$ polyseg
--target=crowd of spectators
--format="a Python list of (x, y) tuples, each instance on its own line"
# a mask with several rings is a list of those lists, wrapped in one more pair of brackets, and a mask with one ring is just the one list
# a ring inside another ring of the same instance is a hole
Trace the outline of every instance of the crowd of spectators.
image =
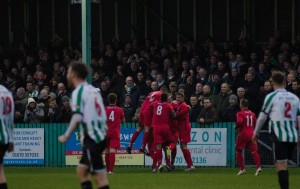
[[(218, 121), (235, 121), (235, 114), (239, 109), (239, 100), (246, 98), (250, 103), (249, 109), (258, 114), (265, 96), (273, 90), (269, 78), (272, 73), (277, 70), (283, 71), (287, 77), (287, 84), (286, 89), (300, 96), (299, 84), (300, 80), (300, 35), (291, 43), (284, 41), (278, 31), (274, 36), (270, 37), (265, 45), (258, 47), (244, 36), (240, 37), (237, 43), (225, 42), (221, 45), (217, 45), (213, 38), (207, 37), (202, 45), (191, 41), (167, 45), (162, 43), (156, 38), (139, 42), (137, 39), (124, 43), (119, 40), (115, 40), (109, 43), (100, 42), (97, 48), (92, 50), (92, 59), (90, 63), (92, 72), (92, 85), (99, 89), (106, 106), (108, 102), (106, 98), (109, 93), (113, 92), (118, 95), (118, 105), (124, 109), (127, 122), (137, 121), (139, 107), (142, 101), (150, 92), (158, 90), (162, 86), (167, 86), (173, 98), (178, 91), (185, 93), (185, 101), (191, 106), (190, 117), (192, 122), (207, 123)], [(0, 45), (0, 83), (12, 91), (15, 102), (15, 123), (48, 123), (69, 122), (71, 115), (71, 110), (69, 101), (71, 90), (67, 85), (66, 75), (68, 66), (71, 62), (81, 60), (81, 44), (74, 48), (64, 46), (61, 38), (56, 35), (52, 38), (50, 47), (44, 48), (34, 48), (22, 43), (17, 51), (6, 49)]]

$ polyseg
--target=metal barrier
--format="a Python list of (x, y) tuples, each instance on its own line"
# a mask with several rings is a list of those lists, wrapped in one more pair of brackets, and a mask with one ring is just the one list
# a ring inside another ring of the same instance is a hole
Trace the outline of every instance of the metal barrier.
[[(57, 123), (53, 124), (16, 124), (14, 128), (44, 128), (45, 138), (45, 143), (44, 141), (45, 149), (45, 167), (65, 167), (65, 144), (58, 143), (58, 136), (64, 133), (68, 125), (69, 124), (63, 123)], [(200, 125), (197, 123), (192, 123), (192, 128), (227, 128), (227, 167), (235, 167), (235, 136), (234, 123), (217, 122), (217, 123), (204, 125)], [(137, 123), (124, 123), (121, 128), (137, 128)]]
[[(273, 144), (270, 140), (269, 134), (267, 130), (261, 130), (260, 133), (260, 137), (258, 141), (258, 151), (260, 156), (261, 164), (264, 167), (273, 167), (274, 165), (273, 145)], [(299, 152), (300, 154), (299, 148), (296, 147), (296, 148), (293, 153), (292, 160), (289, 160), (289, 166), (293, 167), (297, 167), (300, 165), (299, 162)], [(249, 150), (244, 150), (243, 153), (244, 153), (244, 157), (245, 165), (251, 166), (255, 166), (251, 153)]]

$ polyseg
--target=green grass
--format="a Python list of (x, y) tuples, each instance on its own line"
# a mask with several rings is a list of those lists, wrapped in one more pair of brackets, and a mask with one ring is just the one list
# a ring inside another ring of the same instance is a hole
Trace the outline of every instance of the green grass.
[[(115, 168), (115, 175), (109, 175), (110, 188), (115, 189), (138, 189), (142, 188), (151, 189), (199, 189), (197, 188), (208, 189), (275, 189), (279, 188), (277, 179), (277, 175), (274, 168), (264, 168), (262, 174), (258, 176), (254, 176), (255, 168), (247, 168), (247, 175), (235, 176), (239, 169), (221, 168), (198, 168), (194, 171), (186, 174), (181, 167), (172, 172), (165, 172), (158, 174), (154, 174), (150, 172), (150, 168)], [(8, 185), (10, 189), (18, 189), (22, 188), (31, 189), (81, 189), (75, 173), (75, 168), (44, 168), (12, 167), (5, 167), (5, 169)], [(289, 168), (290, 178), (290, 189), (299, 188), (300, 168)]]

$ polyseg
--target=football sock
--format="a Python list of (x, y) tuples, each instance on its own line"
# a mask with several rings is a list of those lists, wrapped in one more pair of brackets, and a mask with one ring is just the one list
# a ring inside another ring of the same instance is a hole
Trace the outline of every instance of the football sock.
[(175, 147), (174, 150), (171, 151), (171, 165), (174, 165), (177, 152), (177, 150)]
[(254, 151), (253, 153), (252, 151), (252, 155), (257, 168), (261, 167), (260, 166), (260, 157), (258, 153), (256, 152), (258, 151)]
[(170, 165), (170, 157), (169, 159), (165, 153), (165, 155), (166, 165)]
[(109, 165), (109, 171), (113, 172), (115, 161), (115, 152), (111, 152), (109, 156), (109, 163), (110, 167)]
[(140, 133), (139, 131), (135, 131), (133, 134), (132, 138), (131, 138), (129, 146), (132, 147), (133, 144)]
[(156, 168), (157, 164), (157, 156), (155, 151), (152, 156), (151, 156), (153, 160), (152, 167), (152, 168)]
[(81, 185), (82, 189), (92, 189), (92, 185), (91, 181), (84, 181), (86, 182), (82, 182)]
[(281, 189), (288, 189), (289, 187), (289, 174), (287, 170), (280, 170), (282, 171), (278, 171), (278, 178)]
[(97, 188), (100, 189), (109, 189), (109, 185), (105, 186), (104, 186)]
[(242, 153), (242, 151), (236, 151), (236, 157), (238, 164), (240, 168), (240, 170), (244, 170), (245, 169)]
[(191, 155), (189, 149), (185, 148), (187, 149), (183, 149), (182, 151), (186, 162), (187, 162), (187, 166), (190, 167), (193, 165), (192, 162)]
[(162, 149), (157, 149), (156, 152), (157, 163), (159, 167), (162, 163)]
[(0, 185), (0, 189), (7, 189), (7, 183), (1, 183)]
[(149, 133), (150, 132), (144, 132), (144, 134), (142, 144), (142, 148), (146, 148), (145, 147), (148, 141)]
[(110, 155), (110, 153), (105, 153), (105, 157), (106, 169), (107, 173), (109, 171), (110, 159), (109, 161)]

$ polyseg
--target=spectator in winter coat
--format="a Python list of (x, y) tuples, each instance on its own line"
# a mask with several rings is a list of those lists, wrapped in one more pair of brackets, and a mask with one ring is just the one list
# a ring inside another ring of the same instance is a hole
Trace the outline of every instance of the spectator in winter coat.
[(126, 95), (125, 96), (125, 101), (123, 105), (122, 104), (122, 109), (123, 109), (126, 122), (132, 122), (133, 117), (135, 113), (135, 107), (132, 105), (131, 100), (132, 99), (130, 95), (128, 94)]
[(201, 111), (199, 117), (198, 115), (197, 121), (201, 124), (208, 124), (213, 123), (217, 121), (218, 121), (218, 113), (217, 111), (212, 105), (211, 99), (207, 98), (205, 98), (203, 99), (204, 107)]
[(28, 98), (28, 105), (27, 103), (26, 109), (24, 115), (24, 122), (27, 123), (42, 123), (44, 118), (44, 112), (43, 108), (39, 108), (37, 105), (37, 104), (33, 98)]
[(226, 109), (225, 112), (224, 121), (227, 122), (236, 122), (236, 114), (239, 110), (239, 105), (237, 103), (237, 96), (233, 94), (229, 96), (229, 105)]
[(197, 121), (197, 117), (198, 117), (200, 113), (202, 108), (201, 107), (199, 104), (199, 100), (198, 100), (197, 96), (193, 95), (190, 98), (190, 103), (191, 109), (189, 113), (190, 118), (190, 122), (195, 122)]
[(224, 121), (225, 117), (225, 111), (226, 109), (229, 105), (229, 97), (232, 93), (231, 89), (230, 89), (228, 84), (227, 83), (223, 83), (221, 86), (221, 91), (219, 95), (217, 97), (216, 102), (216, 106), (218, 114), (220, 121)]

